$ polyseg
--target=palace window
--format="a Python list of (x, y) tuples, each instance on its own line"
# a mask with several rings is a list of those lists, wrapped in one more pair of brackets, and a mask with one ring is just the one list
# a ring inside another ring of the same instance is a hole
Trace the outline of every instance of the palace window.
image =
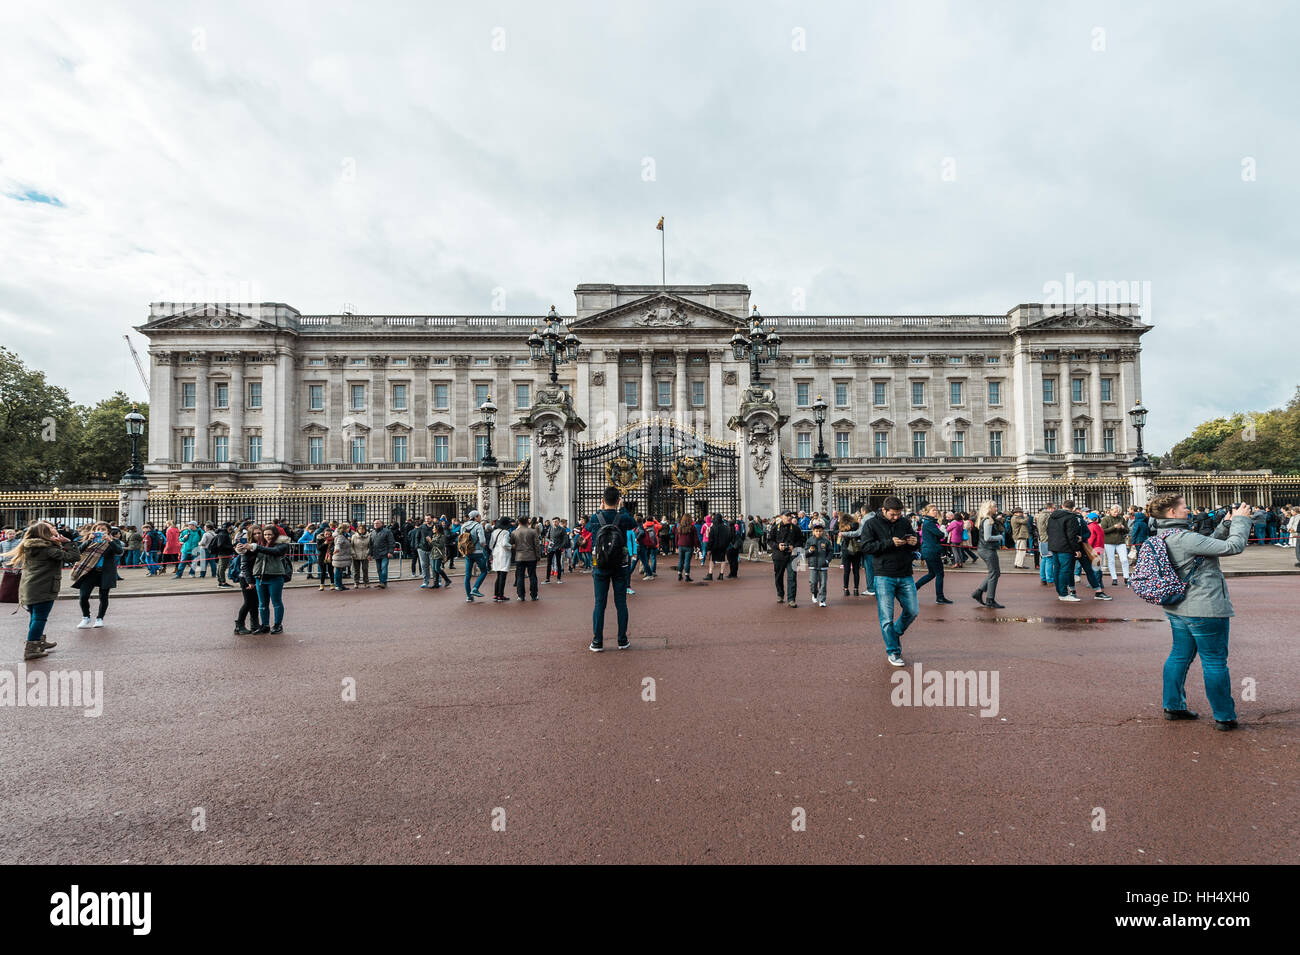
[(314, 465), (322, 465), (324, 462), (324, 450), (323, 446), (324, 438), (318, 437), (309, 437), (308, 442), (308, 456), (309, 464)]
[(261, 461), (262, 457), (262, 438), (258, 435), (249, 435), (247, 441), (247, 461), (250, 463), (257, 463)]
[(404, 383), (395, 383), (393, 386), (393, 410), (400, 411), (407, 410), (407, 390), (408, 386)]
[(796, 356), (794, 363), (797, 365), (807, 365), (811, 363), (811, 359), (810, 356)]
[(1044, 430), (1044, 448), (1046, 453), (1051, 454), (1057, 453), (1057, 429), (1053, 428), (1049, 428)]
[(449, 410), (449, 385), (445, 383), (436, 383), (434, 386), (434, 408), (437, 410)]
[(366, 362), (365, 358), (355, 357), (350, 359), (350, 365), (355, 366), (364, 366)]
[(228, 436), (216, 436), (214, 439), (214, 453), (213, 460), (219, 463), (225, 463), (229, 461), (228, 440)]
[(1001, 404), (1000, 387), (1001, 381), (990, 381), (987, 383), (988, 397), (988, 404), (992, 406), (996, 406)]
[(1101, 401), (1105, 402), (1109, 402), (1113, 401), (1113, 378), (1101, 378)]
[(806, 382), (796, 382), (796, 405), (799, 407), (808, 407), (810, 403), (809, 397), (810, 383)]
[(475, 366), (483, 367), (489, 365), (490, 361), (490, 357), (475, 357), (474, 362)]
[(352, 438), (351, 443), (351, 462), (355, 464), (361, 464), (366, 462), (366, 438), (363, 436), (357, 436)]
[(989, 454), (995, 456), (1001, 456), (1003, 452), (1002, 447), (1003, 432), (999, 430), (989, 432)]
[(350, 403), (351, 410), (357, 411), (365, 409), (365, 385), (361, 384), (352, 384), (350, 387), (351, 405)]
[(873, 404), (878, 407), (884, 407), (887, 402), (887, 382), (873, 382)]
[(446, 463), (450, 460), (449, 455), (449, 436), (444, 434), (439, 435), (435, 435), (433, 439), (433, 459), (435, 463)]
[(181, 407), (185, 409), (194, 409), (196, 400), (196, 386), (194, 382), (183, 382), (181, 386)]
[(633, 409), (638, 407), (638, 389), (639, 383), (633, 380), (623, 381), (624, 393), (624, 403), (627, 408)]
[(324, 396), (323, 398), (324, 385), (308, 385), (309, 398), (308, 405), (310, 411), (322, 411), (324, 408)]
[(878, 431), (874, 433), (874, 453), (876, 458), (884, 458), (888, 456), (888, 432)]
[(1115, 453), (1115, 428), (1105, 428), (1103, 431), (1103, 451), (1106, 453)]
[(672, 398), (671, 391), (672, 385), (671, 381), (661, 380), (657, 382), (657, 406), (661, 408), (666, 408), (671, 407)]
[(1082, 403), (1084, 400), (1084, 380), (1081, 378), (1073, 378), (1071, 381), (1071, 399), (1073, 403)]
[(524, 410), (531, 407), (531, 385), (528, 383), (517, 383), (515, 386), (515, 405), (518, 410)]
[(474, 385), (475, 393), (475, 403), (474, 408), (470, 411), (477, 412), (481, 405), (487, 401), (490, 395), (490, 384), (486, 383), (477, 383)]
[(312, 367), (319, 367), (324, 365), (324, 358), (309, 358), (307, 364)]
[(699, 380), (695, 380), (691, 382), (692, 388), (692, 407), (703, 407), (705, 404), (705, 392), (706, 382)]
[(796, 434), (796, 458), (807, 458), (811, 457), (811, 432), (800, 432)]
[(950, 444), (950, 455), (959, 457), (965, 456), (965, 431), (956, 431), (953, 434)]
[(392, 365), (397, 366), (406, 366), (408, 362), (406, 358), (403, 357), (399, 358), (393, 358), (391, 361)]
[(847, 382), (834, 382), (835, 396), (835, 407), (847, 407), (849, 403), (848, 393), (849, 387)]
[(952, 381), (950, 384), (950, 405), (955, 406), (959, 406), (963, 404), (963, 383), (959, 381)]
[(834, 364), (841, 365), (847, 365), (849, 361), (848, 355), (838, 355), (833, 357)]
[(195, 440), (193, 436), (182, 436), (181, 441), (181, 458), (184, 463), (191, 463), (194, 461), (194, 454)]
[(835, 434), (835, 456), (841, 458), (848, 457), (850, 453), (850, 434), (846, 431), (837, 431)]
[(889, 356), (881, 355), (876, 355), (872, 357), (872, 363), (880, 365), (886, 364)]
[(1000, 363), (1000, 356), (995, 355), (985, 356), (985, 364), (993, 364)]
[(924, 382), (911, 382), (911, 404), (915, 407), (921, 407), (925, 404), (924, 386)]
[(215, 406), (219, 409), (226, 409), (229, 405), (229, 385), (226, 383), (217, 383), (215, 389)]
[(1056, 402), (1056, 378), (1044, 378), (1042, 383), (1043, 385), (1043, 402), (1047, 404), (1052, 404)]
[(948, 356), (948, 364), (959, 364), (963, 363), (963, 357), (959, 355)]
[(926, 457), (926, 444), (927, 432), (923, 431), (912, 431), (912, 457)]
[(475, 460), (480, 461), (486, 456), (488, 447), (487, 434), (477, 434), (475, 437)]
[(263, 407), (262, 394), (262, 382), (258, 381), (248, 381), (247, 406), (251, 409), (260, 409)]
[(914, 365), (922, 365), (925, 361), (924, 356), (910, 356), (910, 363)]
[(519, 461), (523, 461), (529, 458), (531, 453), (530, 434), (516, 434), (514, 442), (515, 450), (515, 460)]
[(1083, 428), (1074, 428), (1072, 433), (1074, 453), (1082, 454), (1087, 452), (1087, 431)]
[(406, 463), (408, 459), (407, 456), (407, 436), (403, 435), (393, 435), (391, 439), (392, 451), (392, 455), (391, 460), (395, 463)]

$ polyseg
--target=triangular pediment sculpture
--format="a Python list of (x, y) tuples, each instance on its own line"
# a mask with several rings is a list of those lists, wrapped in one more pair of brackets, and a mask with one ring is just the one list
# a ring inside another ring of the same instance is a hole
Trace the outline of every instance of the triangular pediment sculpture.
[(707, 331), (718, 330), (732, 331), (746, 325), (732, 314), (690, 300), (670, 292), (661, 292), (645, 296), (570, 322), (570, 328), (601, 329), (615, 329), (624, 328), (642, 331), (699, 329)]
[(1079, 305), (1067, 309), (1060, 313), (1046, 316), (1029, 326), (1035, 330), (1061, 329), (1065, 330), (1107, 328), (1133, 328), (1137, 324), (1135, 320), (1102, 307), (1090, 305)]

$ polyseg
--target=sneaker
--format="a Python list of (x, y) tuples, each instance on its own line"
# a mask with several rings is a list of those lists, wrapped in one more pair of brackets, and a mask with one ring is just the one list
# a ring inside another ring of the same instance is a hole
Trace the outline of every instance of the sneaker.
[(271, 627), (263, 625), (255, 629), (253, 633), (257, 635), (269, 634), (271, 631)]
[(83, 617), (81, 621), (77, 626), (78, 629), (90, 628), (92, 624), (91, 618), (87, 616), (88, 617)]
[(272, 634), (279, 634), (283, 633), (283, 629), (282, 625), (277, 625), (268, 630)]
[(1005, 609), (1005, 606), (991, 599), (987, 601), (986, 606), (993, 609)]
[[(685, 578), (685, 582), (692, 582), (692, 578), (691, 578), (688, 573)], [(1300, 567), (1300, 564), (1296, 565)]]
[(791, 608), (797, 608), (797, 603), (794, 599), (790, 599), (786, 604)]
[(1193, 720), (1198, 719), (1198, 713), (1187, 709), (1175, 710), (1163, 709), (1164, 719), (1173, 721), (1176, 720)]
[(948, 605), (955, 603), (951, 600), (946, 598), (936, 598), (936, 604), (950, 604)]
[(786, 603), (786, 599), (783, 595), (778, 595), (778, 601), (777, 599), (778, 604), (782, 604)]
[(468, 595), (466, 599), (468, 603), (473, 603), (473, 597)]
[(636, 593), (635, 589), (628, 588), (624, 591), (628, 595), (635, 595)]
[(472, 596), (483, 598), (484, 596), (477, 588), (471, 591)]
[(233, 631), (233, 635), (247, 635), (253, 632), (244, 626), (236, 625)]
[(1080, 598), (1074, 594), (1069, 594), (1065, 596), (1058, 596), (1058, 600), (1064, 602), (1080, 602)]
[(887, 660), (890, 665), (897, 667), (903, 667), (906, 665), (900, 653), (889, 653), (887, 656)]
[(103, 618), (96, 618), (91, 628), (104, 628), (105, 624)]
[(872, 596), (874, 597), (876, 595), (875, 591), (871, 590), (868, 590), (864, 591), (865, 595)]
[(819, 602), (819, 606), (824, 609), (827, 605), (826, 602), (823, 600)]
[(1094, 594), (1094, 599), (1099, 600), (1111, 600), (1115, 598), (1103, 592), (1099, 591)]
[(1222, 721), (1215, 719), (1215, 729), (1219, 731), (1231, 731), (1237, 729), (1238, 723), (1235, 719), (1232, 720)]
[(597, 652), (603, 652), (603, 642), (597, 641), (593, 639), (588, 648), (590, 651)]
[(428, 584), (421, 584), (419, 588), (420, 589), (426, 589), (430, 588)]
[(618, 641), (617, 645), (617, 649), (621, 650), (625, 650), (630, 648), (630, 641), (626, 636)]

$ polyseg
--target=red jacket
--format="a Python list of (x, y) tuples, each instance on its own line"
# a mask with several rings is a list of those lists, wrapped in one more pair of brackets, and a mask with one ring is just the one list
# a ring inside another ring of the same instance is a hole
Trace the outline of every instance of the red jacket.
[(1098, 522), (1090, 522), (1088, 526), (1090, 534), (1090, 545), (1094, 551), (1099, 553), (1104, 551), (1104, 534)]
[(698, 546), (699, 542), (699, 538), (694, 525), (690, 523), (685, 522), (677, 524), (676, 541), (677, 548)]

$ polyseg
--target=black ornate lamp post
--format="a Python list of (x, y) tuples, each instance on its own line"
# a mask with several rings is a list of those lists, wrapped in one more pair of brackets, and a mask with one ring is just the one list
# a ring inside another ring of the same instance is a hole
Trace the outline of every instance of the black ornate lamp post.
[(480, 463), (485, 468), (497, 468), (497, 461), (493, 454), (492, 447), (492, 438), (497, 408), (489, 395), (478, 410), (483, 414), (487, 429), (487, 439), (485, 453)]
[(823, 428), (826, 420), (828, 405), (819, 394), (812, 406), (815, 424), (816, 422), (818, 429), (818, 449), (813, 458), (813, 467), (824, 467), (830, 465), (830, 457), (825, 453)]
[(133, 408), (131, 412), (124, 417), (128, 434), (131, 438), (131, 466), (124, 476), (123, 480), (132, 481), (144, 481), (143, 470), (138, 455), (138, 440), (144, 433), (146, 418)]
[(555, 385), (558, 380), (558, 365), (576, 360), (580, 342), (576, 335), (568, 330), (553, 306), (545, 319), (546, 329), (542, 331), (535, 327), (528, 340), (532, 361), (550, 361), (550, 384)]
[(1150, 462), (1144, 453), (1143, 446), (1143, 430), (1145, 426), (1148, 411), (1142, 404), (1139, 399), (1128, 413), (1133, 423), (1137, 436), (1137, 454), (1132, 462), (1132, 466), (1150, 467)]
[(736, 360), (741, 361), (748, 359), (751, 371), (750, 388), (757, 388), (760, 376), (759, 369), (760, 364), (773, 361), (778, 357), (781, 340), (774, 326), (765, 331), (761, 326), (762, 318), (755, 305), (749, 321), (749, 328), (745, 331), (737, 330), (733, 336), (730, 343)]

